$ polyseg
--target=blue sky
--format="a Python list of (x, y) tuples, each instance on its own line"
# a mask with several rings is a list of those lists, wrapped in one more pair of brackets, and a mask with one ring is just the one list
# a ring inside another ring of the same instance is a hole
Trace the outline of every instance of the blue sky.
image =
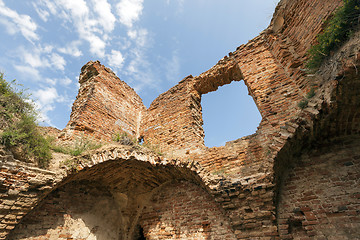
[[(4, 73), (7, 80), (15, 79), (27, 88), (41, 113), (40, 117), (43, 125), (51, 125), (60, 129), (64, 128), (69, 119), (72, 104), (78, 92), (78, 77), (82, 66), (90, 60), (97, 60), (109, 67), (123, 80), (136, 90), (147, 107), (160, 94), (164, 92), (188, 75), (196, 76), (212, 67), (219, 60), (237, 47), (251, 39), (268, 26), (278, 0), (227, 0), (223, 1), (205, 0), (60, 0), (53, 1), (45, 0), (30, 0), (26, 1), (0, 0), (0, 29), (1, 33), (0, 46), (0, 71)], [(241, 90), (241, 82), (237, 86), (225, 87), (214, 93), (210, 93), (203, 96), (205, 139), (207, 146), (219, 146), (230, 140), (253, 133), (261, 119), (248, 95), (243, 93), (246, 89)], [(230, 123), (217, 124), (230, 119), (241, 120), (245, 123), (234, 122), (242, 127), (230, 129), (229, 133), (220, 128), (222, 124), (230, 127)], [(219, 109), (237, 114), (230, 118), (219, 119), (223, 114), (219, 114)], [(219, 99), (227, 97), (226, 104), (221, 105)], [(211, 120), (216, 122), (210, 125)]]

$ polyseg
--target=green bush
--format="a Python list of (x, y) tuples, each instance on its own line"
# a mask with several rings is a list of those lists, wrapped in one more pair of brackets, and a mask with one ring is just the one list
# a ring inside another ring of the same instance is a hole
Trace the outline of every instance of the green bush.
[(343, 6), (338, 9), (327, 23), (325, 28), (322, 33), (318, 35), (317, 40), (317, 44), (311, 47), (308, 53), (309, 55), (309, 59), (306, 66), (310, 69), (318, 69), (321, 65), (324, 59), (330, 55), (331, 51), (335, 50), (344, 42), (350, 38), (355, 28), (359, 26), (360, 12), (360, 0), (343, 0)]
[(36, 113), (32, 104), (24, 94), (22, 91), (20, 91), (12, 86), (16, 86), (15, 82), (9, 83), (3, 78), (3, 74), (0, 73), (0, 103), (2, 115), (1, 121), (5, 127), (0, 135), (1, 142), (8, 147), (20, 147), (25, 153), (27, 159), (34, 158), (40, 167), (46, 167), (51, 158), (50, 144), (48, 140), (43, 137), (39, 131), (36, 122)]

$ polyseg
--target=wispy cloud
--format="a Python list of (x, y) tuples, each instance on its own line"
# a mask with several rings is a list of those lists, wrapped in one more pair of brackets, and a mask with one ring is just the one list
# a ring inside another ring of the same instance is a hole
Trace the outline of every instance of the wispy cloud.
[(172, 54), (171, 59), (166, 61), (166, 63), (164, 64), (166, 67), (165, 72), (166, 70), (166, 74), (165, 74), (167, 82), (168, 81), (175, 82), (181, 80), (179, 79), (180, 75), (180, 59), (177, 51), (176, 50), (172, 52)]
[(176, 10), (177, 8), (176, 13), (177, 14), (179, 14), (183, 12), (184, 10), (184, 1), (186, 0), (165, 0), (165, 2), (168, 6), (169, 5), (173, 2), (175, 2), (177, 5)]
[(50, 85), (54, 86), (58, 84), (59, 84), (63, 86), (69, 86), (72, 82), (72, 80), (70, 78), (66, 77), (62, 78), (45, 78), (45, 82)]
[[(71, 25), (70, 28), (75, 27), (79, 40), (85, 41), (89, 44), (91, 53), (99, 57), (104, 57), (106, 54), (105, 49), (109, 42), (109, 34), (114, 30), (116, 19), (112, 11), (111, 6), (107, 0), (93, 0), (89, 1), (79, 0), (60, 0), (49, 5), (48, 1), (41, 0), (35, 5), (40, 18), (42, 12), (46, 12), (58, 18), (62, 19), (63, 22)], [(59, 49), (61, 52), (75, 56), (80, 56), (83, 54), (78, 50), (79, 42)]]
[(124, 70), (124, 74), (128, 76), (129, 80), (132, 84), (136, 92), (140, 92), (146, 88), (155, 89), (156, 91), (160, 91), (159, 80), (155, 77), (153, 68), (147, 58), (146, 53), (142, 48), (135, 48), (131, 50), (130, 55), (131, 60), (127, 66)]
[(50, 15), (50, 13), (48, 11), (41, 8), (36, 4), (33, 2), (32, 4), (35, 10), (41, 19), (45, 22), (47, 22)]
[(39, 70), (33, 67), (24, 65), (14, 65), (14, 67), (19, 73), (22, 76), (26, 79), (40, 80), (41, 78), (41, 76)]
[[(124, 54), (117, 49), (106, 50), (112, 40), (111, 35), (115, 28), (116, 22), (120, 22), (128, 31), (127, 37), (133, 44), (129, 45), (129, 48), (134, 48), (138, 49), (144, 47), (148, 40), (148, 31), (143, 28), (136, 28), (135, 23), (139, 20), (143, 10), (143, 0), (121, 0), (116, 4), (110, 4), (108, 0), (91, 0), (87, 1), (81, 0), (61, 0), (50, 3), (44, 0), (39, 0), (34, 6), (38, 14), (43, 20), (47, 20), (51, 17), (59, 18), (70, 28), (75, 28), (79, 39), (65, 46), (57, 49), (61, 54), (67, 54), (76, 57), (82, 56), (83, 52), (79, 50), (83, 42), (87, 42), (91, 54), (98, 57), (107, 59), (109, 61), (116, 60), (116, 62), (110, 64), (114, 67), (119, 68), (123, 66), (124, 58)], [(126, 49), (127, 53), (132, 49)], [(117, 13), (116, 18), (113, 11)]]
[(39, 39), (39, 37), (36, 32), (37, 28), (37, 24), (33, 21), (29, 15), (21, 15), (19, 14), (15, 11), (5, 6), (3, 0), (0, 0), (0, 23), (2, 24), (6, 24), (5, 27), (6, 27), (9, 34), (13, 35), (18, 32), (22, 32), (21, 33), (27, 40), (31, 42)]
[(62, 71), (65, 70), (66, 62), (64, 58), (58, 54), (56, 53), (52, 53), (50, 57), (50, 66), (53, 66), (55, 69), (62, 70)]
[(129, 30), (127, 34), (129, 38), (135, 41), (136, 46), (139, 47), (143, 47), (148, 43), (149, 39), (149, 35), (147, 30), (143, 28), (139, 28), (141, 29), (135, 30), (133, 29)]
[[(139, 91), (148, 87), (159, 90), (159, 79), (148, 58), (148, 51), (151, 47), (151, 33), (138, 24), (143, 11), (143, 0), (60, 0), (56, 1), (38, 0), (31, 2), (36, 13), (42, 21), (38, 27), (28, 15), (21, 15), (3, 5), (3, 0), (0, 0), (0, 23), (8, 27), (8, 32), (14, 34), (20, 30), (19, 26), (28, 27), (35, 35), (25, 35), (26, 31), (21, 32), (30, 40), (41, 40), (36, 32), (37, 28), (44, 30), (41, 24), (54, 22), (73, 35), (68, 42), (64, 41), (55, 43), (38, 41), (33, 43), (33, 47), (29, 48), (24, 46), (18, 47), (14, 68), (23, 76), (28, 75), (32, 79), (51, 87), (41, 89), (35, 92), (34, 96), (39, 98), (36, 103), (42, 108), (44, 120), (52, 108), (59, 97), (56, 87), (61, 86), (70, 86), (74, 82), (67, 78), (58, 78), (48, 77), (44, 72), (49, 71), (53, 72), (65, 70), (68, 63), (65, 57), (69, 56), (77, 58), (89, 54), (93, 57), (98, 57), (106, 61), (109, 66), (113, 68), (115, 72), (121, 70), (133, 87)], [(171, 66), (168, 70), (169, 74), (176, 72), (177, 63), (175, 56), (171, 61)], [(20, 17), (30, 24), (16, 25)], [(115, 30), (120, 31), (125, 35), (114, 35)], [(114, 39), (120, 40), (121, 44), (114, 44)], [(45, 97), (40, 97), (41, 93), (48, 97), (45, 102)], [(52, 32), (51, 28), (45, 30)]]

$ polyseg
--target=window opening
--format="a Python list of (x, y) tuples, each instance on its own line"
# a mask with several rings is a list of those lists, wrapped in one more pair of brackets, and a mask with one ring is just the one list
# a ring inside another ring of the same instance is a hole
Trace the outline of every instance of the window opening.
[(202, 95), (201, 106), (202, 104), (202, 113), (204, 125), (203, 126), (205, 134), (204, 142), (207, 147), (224, 146), (226, 142), (234, 140), (255, 133), (256, 130), (261, 120), (261, 116), (253, 99), (248, 93), (247, 87), (243, 81), (233, 81), (232, 83), (222, 86), (216, 91), (205, 94)]

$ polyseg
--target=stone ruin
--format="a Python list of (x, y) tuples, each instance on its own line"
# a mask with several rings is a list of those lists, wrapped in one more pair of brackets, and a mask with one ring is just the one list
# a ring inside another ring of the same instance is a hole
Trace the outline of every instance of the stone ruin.
[[(69, 141), (81, 134), (109, 143), (114, 133), (123, 132), (132, 138), (141, 139), (154, 150), (142, 147), (107, 144), (101, 148), (71, 159), (72, 168), (43, 170), (15, 159), (3, 148), (0, 153), (0, 239), (215, 239), (360, 239), (360, 73), (360, 32), (358, 32), (324, 63), (317, 74), (310, 74), (305, 70), (306, 53), (324, 27), (324, 21), (342, 4), (342, 0), (281, 0), (277, 7), (269, 27), (258, 36), (221, 59), (213, 68), (195, 77), (189, 75), (172, 88), (155, 99), (148, 110), (134, 90), (98, 61), (88, 63), (81, 69), (79, 93), (74, 103), (69, 124), (61, 131), (55, 131), (59, 141)], [(207, 148), (204, 144), (201, 96), (233, 81), (244, 81), (262, 116), (262, 121), (254, 134), (227, 143), (221, 147)], [(304, 109), (297, 106), (313, 88), (315, 93)]]

